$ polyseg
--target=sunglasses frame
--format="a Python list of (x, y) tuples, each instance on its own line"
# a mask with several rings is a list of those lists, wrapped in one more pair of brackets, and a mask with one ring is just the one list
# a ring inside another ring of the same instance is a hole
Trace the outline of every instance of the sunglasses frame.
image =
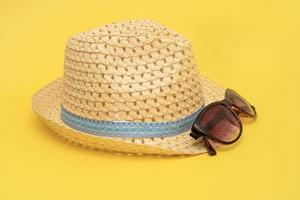
[[(243, 97), (233, 90), (231, 89), (226, 89), (225, 93), (225, 97), (223, 100), (212, 103), (208, 105), (200, 112), (192, 126), (190, 136), (195, 139), (201, 138), (202, 136), (208, 150), (209, 155), (216, 155), (216, 152), (214, 148), (209, 142), (208, 140), (212, 140), (214, 142), (227, 145), (231, 144), (235, 142), (241, 137), (243, 129), (242, 123), (239, 116), (243, 117), (254, 118), (256, 117), (256, 111), (255, 107), (247, 102)], [(206, 132), (199, 126), (195, 126), (198, 121), (199, 118), (203, 116), (206, 112), (206, 111), (212, 107), (219, 105), (223, 106), (231, 112), (236, 119), (239, 124), (240, 128), (240, 131), (238, 136), (234, 140), (230, 141), (229, 142), (220, 140), (214, 137), (210, 134)], [(254, 115), (251, 114), (246, 112), (233, 103), (227, 99), (227, 96), (228, 92), (232, 92), (236, 94), (240, 97), (247, 103), (248, 103), (254, 112)]]

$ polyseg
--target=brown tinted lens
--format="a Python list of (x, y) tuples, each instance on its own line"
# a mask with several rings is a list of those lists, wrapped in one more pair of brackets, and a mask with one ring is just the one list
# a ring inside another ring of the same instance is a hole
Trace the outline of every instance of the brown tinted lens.
[(226, 99), (228, 100), (234, 105), (238, 108), (245, 113), (249, 115), (253, 116), (257, 115), (256, 114), (253, 106), (253, 109), (251, 106), (244, 98), (234, 91), (230, 89), (227, 89), (226, 92)]
[(217, 105), (212, 106), (205, 111), (198, 119), (197, 124), (204, 132), (213, 138), (226, 143), (229, 143), (234, 141), (237, 140), (241, 132), (241, 126), (238, 120), (230, 110), (224, 106), (219, 104)]

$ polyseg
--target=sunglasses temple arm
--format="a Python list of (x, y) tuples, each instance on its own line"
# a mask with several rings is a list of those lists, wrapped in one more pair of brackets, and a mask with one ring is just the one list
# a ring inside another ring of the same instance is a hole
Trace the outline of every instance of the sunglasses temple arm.
[(203, 136), (204, 141), (207, 147), (208, 152), (210, 156), (215, 156), (217, 154), (215, 150), (209, 142), (206, 136)]
[(193, 133), (195, 132), (191, 132), (190, 135), (192, 138), (196, 140), (200, 138), (202, 136), (198, 136), (200, 135)]

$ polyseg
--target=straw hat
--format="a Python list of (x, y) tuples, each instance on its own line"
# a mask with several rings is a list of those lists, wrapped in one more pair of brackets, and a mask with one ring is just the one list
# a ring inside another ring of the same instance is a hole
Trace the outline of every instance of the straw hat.
[(33, 109), (43, 121), (60, 135), (72, 142), (90, 148), (113, 151), (147, 154), (162, 154), (167, 155), (190, 154), (199, 154), (207, 151), (201, 141), (196, 141), (189, 136), (191, 126), (197, 115), (205, 104), (223, 99), (225, 89), (198, 73), (191, 44), (187, 39), (171, 30), (155, 22), (148, 20), (132, 20), (107, 25), (74, 35), (67, 42), (65, 51), (64, 72), (63, 76), (44, 87), (35, 94), (32, 101)]

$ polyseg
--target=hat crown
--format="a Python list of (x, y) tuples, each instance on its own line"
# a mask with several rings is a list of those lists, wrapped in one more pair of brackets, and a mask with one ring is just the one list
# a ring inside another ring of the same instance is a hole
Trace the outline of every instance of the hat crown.
[(170, 121), (180, 119), (198, 110), (204, 103), (200, 82), (193, 52), (190, 42), (183, 37), (171, 30), (155, 22), (147, 20), (136, 20), (110, 24), (102, 27), (83, 32), (71, 37), (67, 43), (65, 52), (64, 75), (63, 108), (81, 117), (98, 120), (119, 121)]

